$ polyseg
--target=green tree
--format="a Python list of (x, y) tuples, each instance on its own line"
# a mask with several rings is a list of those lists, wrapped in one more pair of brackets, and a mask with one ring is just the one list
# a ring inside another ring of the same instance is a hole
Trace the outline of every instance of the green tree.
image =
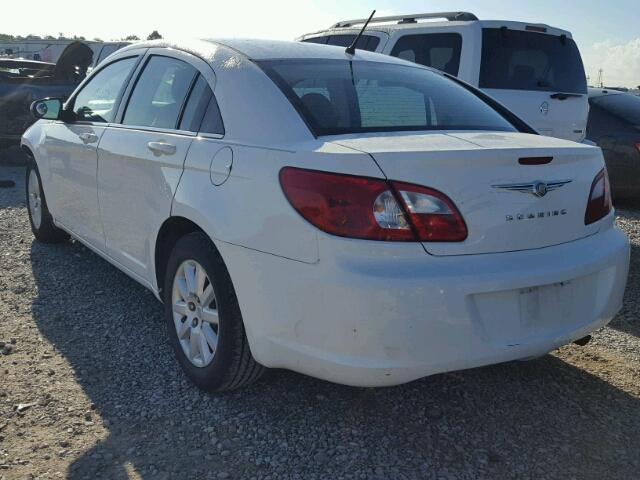
[(154, 40), (161, 39), (163, 38), (161, 34), (156, 30), (154, 30), (147, 36), (147, 40)]
[(136, 41), (141, 39), (138, 36), (134, 35), (130, 35), (124, 38), (125, 41)]

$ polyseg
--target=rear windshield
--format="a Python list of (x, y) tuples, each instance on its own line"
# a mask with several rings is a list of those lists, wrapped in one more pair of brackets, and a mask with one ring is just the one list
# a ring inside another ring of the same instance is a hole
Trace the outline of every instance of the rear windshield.
[(273, 60), (258, 62), (292, 103), (316, 136), (355, 133), (402, 131), (449, 130), (471, 130), (516, 131), (514, 126), (490, 106), (469, 90), (442, 75), (424, 68), (385, 63), (341, 60)]
[[(342, 46), (346, 47), (351, 45), (356, 38), (356, 34), (342, 34), (338, 35), (334, 35), (317, 37), (305, 39), (302, 42), (324, 44), (336, 46)], [(370, 35), (362, 35), (356, 44), (356, 48), (359, 49), (374, 52), (378, 46), (380, 41), (378, 37)]]
[(547, 91), (568, 93), (587, 94), (587, 87), (585, 74), (581, 56), (575, 43), (571, 38), (532, 32), (510, 30), (506, 29), (483, 29), (482, 59), (479, 84), (479, 88), (539, 91)]
[(614, 94), (591, 98), (590, 103), (601, 108), (635, 126), (640, 126), (640, 97), (629, 94)]

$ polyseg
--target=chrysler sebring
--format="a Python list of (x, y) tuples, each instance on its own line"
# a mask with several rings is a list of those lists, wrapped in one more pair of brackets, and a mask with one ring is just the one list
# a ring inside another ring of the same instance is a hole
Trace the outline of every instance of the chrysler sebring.
[(150, 290), (164, 303), (169, 338), (181, 367), (197, 386), (218, 392), (247, 385), (267, 367), (286, 368), (331, 381), (358, 386), (395, 385), (440, 372), (539, 356), (567, 343), (581, 340), (611, 320), (621, 306), (629, 262), (629, 241), (614, 225), (608, 179), (600, 148), (541, 136), (486, 95), (444, 73), (379, 54), (314, 44), (244, 40), (217, 40), (176, 44), (164, 42), (136, 43), (117, 52), (101, 63), (64, 103), (55, 97), (34, 102), (31, 110), (40, 120), (23, 135), (22, 146), (30, 157), (26, 185), (29, 218), (37, 241), (60, 242), (72, 236)]

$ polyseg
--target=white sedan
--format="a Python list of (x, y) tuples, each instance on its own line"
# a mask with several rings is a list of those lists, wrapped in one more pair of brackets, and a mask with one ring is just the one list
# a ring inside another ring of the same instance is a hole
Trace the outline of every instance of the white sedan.
[(589, 333), (607, 324), (621, 307), (629, 263), (629, 241), (615, 226), (608, 181), (601, 151), (594, 147), (541, 136), (490, 98), (445, 74), (386, 56), (313, 44), (244, 40), (221, 40), (174, 44), (159, 42), (137, 43), (118, 51), (97, 67), (64, 104), (57, 98), (35, 102), (31, 109), (40, 120), (25, 133), (21, 145), (31, 158), (27, 173), (28, 211), (36, 240), (53, 243), (72, 236), (156, 294), (164, 302), (170, 339), (181, 367), (200, 388), (217, 391), (239, 387), (255, 380), (266, 367), (286, 368), (335, 382), (363, 386), (395, 385), (440, 372), (538, 356), (575, 340), (583, 342)]

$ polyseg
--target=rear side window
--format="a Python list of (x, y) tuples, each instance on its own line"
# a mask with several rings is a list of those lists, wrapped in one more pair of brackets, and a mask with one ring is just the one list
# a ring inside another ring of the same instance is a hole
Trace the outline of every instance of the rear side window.
[[(334, 35), (310, 38), (303, 40), (303, 42), (312, 43), (325, 44), (335, 46), (342, 46), (347, 47), (351, 45), (357, 36), (353, 34), (341, 34), (339, 35)], [(371, 35), (363, 35), (358, 41), (356, 45), (357, 49), (374, 52), (379, 44), (380, 40), (378, 37)]]
[(440, 34), (431, 34), (409, 35), (402, 36), (396, 43), (391, 51), (391, 55), (396, 57), (440, 70), (455, 76), (457, 76), (459, 71), (462, 42), (462, 38), (459, 34), (453, 33), (444, 33)]
[(128, 77), (137, 61), (137, 58), (128, 58), (111, 63), (94, 75), (76, 96), (73, 102), (73, 110), (78, 121), (103, 122), (112, 122), (115, 115), (116, 104)]
[(124, 115), (123, 124), (130, 125), (172, 129), (176, 128), (179, 116), (188, 93), (197, 74), (197, 70), (187, 63), (177, 59), (159, 56), (152, 56), (145, 66), (136, 84), (132, 93)]
[(218, 107), (214, 95), (205, 78), (200, 75), (195, 83), (193, 88), (190, 94), (180, 121), (179, 129), (195, 132), (219, 134), (224, 134), (224, 129)]
[(483, 29), (482, 57), (479, 84), (480, 88), (495, 89), (561, 92), (583, 94), (588, 93), (583, 63), (578, 49), (574, 41), (566, 36), (558, 36), (526, 31), (518, 31), (505, 29)]
[(619, 118), (635, 126), (640, 126), (640, 97), (628, 94), (615, 94), (597, 97), (590, 99), (590, 103), (595, 106), (599, 107)]

